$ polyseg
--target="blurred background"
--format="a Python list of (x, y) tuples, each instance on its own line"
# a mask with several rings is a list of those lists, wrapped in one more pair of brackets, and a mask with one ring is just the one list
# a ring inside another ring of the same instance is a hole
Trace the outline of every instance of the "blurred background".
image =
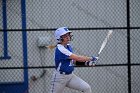
[[(73, 36), (73, 40), (71, 42), (75, 54), (90, 56), (97, 55), (101, 45), (107, 34), (109, 30), (113, 30), (113, 34), (108, 43), (104, 49), (101, 53), (99, 61), (95, 67), (75, 67), (74, 73), (90, 84), (92, 89), (92, 93), (140, 93), (140, 79), (140, 60), (139, 56), (140, 36), (140, 1), (138, 0), (0, 0), (0, 93), (49, 93), (51, 79), (54, 68), (54, 47), (56, 44), (54, 37), (54, 32), (57, 28), (65, 26), (69, 28), (72, 32)], [(73, 89), (65, 88), (64, 93), (83, 93)]]

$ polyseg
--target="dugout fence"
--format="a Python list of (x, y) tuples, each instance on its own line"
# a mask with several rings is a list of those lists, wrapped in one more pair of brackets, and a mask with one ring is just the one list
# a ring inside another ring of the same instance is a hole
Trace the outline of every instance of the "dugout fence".
[[(0, 55), (0, 93), (49, 93), (51, 76), (54, 69), (54, 47), (43, 47), (47, 45), (51, 46), (56, 44), (53, 33), (59, 27), (63, 26), (67, 26), (73, 33), (74, 37), (71, 43), (73, 47), (74, 53), (82, 55), (92, 56), (97, 54), (102, 43), (109, 29), (113, 30), (113, 34), (107, 45), (101, 54), (99, 61), (95, 67), (75, 67), (74, 73), (83, 79), (91, 85), (93, 93), (95, 92), (106, 93), (139, 93), (140, 89), (139, 90), (140, 83), (139, 79), (140, 75), (139, 68), (140, 70), (139, 45), (140, 47), (139, 39), (140, 33), (139, 8), (140, 10), (139, 4), (140, 4), (139, 0), (97, 0), (87, 0), (89, 1), (81, 0), (53, 0), (55, 1), (45, 0), (40, 1), (38, 0), (1, 0), (0, 3)], [(80, 93), (79, 91), (66, 88), (64, 93)]]

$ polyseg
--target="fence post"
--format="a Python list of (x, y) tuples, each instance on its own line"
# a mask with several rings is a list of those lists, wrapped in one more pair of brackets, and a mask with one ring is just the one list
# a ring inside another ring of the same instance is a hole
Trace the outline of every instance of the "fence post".
[(129, 0), (125, 1), (127, 2), (127, 53), (128, 51), (127, 55), (128, 59), (127, 57), (128, 61), (128, 93), (131, 93), (131, 55), (130, 50), (131, 52), (130, 43), (130, 1)]
[[(25, 68), (29, 66), (28, 65), (27, 63), (28, 63), (27, 59), (28, 61), (27, 50), (27, 38), (26, 25), (26, 0), (21, 0), (21, 10), (22, 24), (22, 35), (23, 49), (23, 60), (24, 66)], [(26, 91), (26, 93), (28, 93), (28, 70), (29, 69), (24, 69), (24, 79), (25, 87), (24, 87)]]

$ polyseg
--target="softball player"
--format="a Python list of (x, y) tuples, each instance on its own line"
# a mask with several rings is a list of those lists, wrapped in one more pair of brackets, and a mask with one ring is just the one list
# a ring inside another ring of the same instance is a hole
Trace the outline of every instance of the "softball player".
[(73, 32), (69, 31), (67, 27), (60, 27), (62, 28), (58, 28), (55, 32), (55, 37), (58, 42), (58, 43), (55, 50), (55, 69), (56, 69), (53, 74), (51, 82), (51, 89), (50, 93), (63, 93), (65, 87), (67, 87), (81, 91), (83, 91), (85, 93), (92, 93), (90, 85), (80, 78), (73, 73), (74, 69), (74, 65), (81, 65), (90, 66), (94, 65), (95, 61), (98, 60), (98, 57), (91, 57), (81, 56), (74, 54), (71, 47), (69, 43), (70, 40), (71, 42), (71, 37), (72, 37), (71, 33)]

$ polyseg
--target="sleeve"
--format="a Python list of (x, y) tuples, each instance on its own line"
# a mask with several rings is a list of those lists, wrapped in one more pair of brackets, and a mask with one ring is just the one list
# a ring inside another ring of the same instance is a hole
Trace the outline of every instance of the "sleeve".
[(58, 49), (59, 51), (68, 57), (72, 55), (72, 54), (73, 53), (68, 50), (63, 46), (59, 46)]

